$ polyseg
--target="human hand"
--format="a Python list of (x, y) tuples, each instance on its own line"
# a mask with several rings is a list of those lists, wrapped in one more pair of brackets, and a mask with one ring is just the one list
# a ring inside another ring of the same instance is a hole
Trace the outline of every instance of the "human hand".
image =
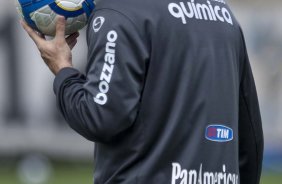
[(22, 20), (21, 19), (21, 24), (25, 30), (31, 38), (35, 43), (37, 47), (40, 52), (42, 58), (49, 68), (55, 75), (63, 68), (68, 67), (72, 67), (72, 55), (71, 51), (76, 44), (77, 42), (77, 38), (80, 34), (78, 32), (74, 33), (66, 38), (65, 37), (65, 31), (66, 21), (64, 17), (60, 15), (57, 19), (56, 26), (56, 33), (55, 37), (51, 40), (46, 40), (44, 35), (40, 34), (35, 31)]

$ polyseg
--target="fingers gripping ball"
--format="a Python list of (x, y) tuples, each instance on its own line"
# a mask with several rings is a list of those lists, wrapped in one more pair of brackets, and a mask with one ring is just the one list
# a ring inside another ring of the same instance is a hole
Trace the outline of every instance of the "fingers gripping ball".
[(65, 34), (69, 35), (83, 28), (87, 24), (88, 18), (95, 7), (94, 0), (16, 0), (16, 5), (18, 12), (23, 19), (34, 29), (40, 32), (45, 35), (54, 36), (56, 31), (56, 17), (59, 15), (66, 17), (66, 29)]

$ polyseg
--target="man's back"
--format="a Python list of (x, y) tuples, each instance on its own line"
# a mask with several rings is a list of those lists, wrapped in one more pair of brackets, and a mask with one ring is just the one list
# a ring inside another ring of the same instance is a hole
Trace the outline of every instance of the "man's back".
[[(180, 183), (185, 184), (240, 183), (239, 168), (239, 133), (240, 95), (244, 100), (244, 76), (250, 74), (248, 60), (242, 32), (236, 20), (225, 2), (221, 0), (195, 0), (182, 1), (160, 0), (104, 0), (96, 4), (97, 8), (91, 19), (88, 30), (88, 41), (89, 51), (86, 81), (83, 89), (93, 96), (95, 104), (87, 114), (95, 114), (87, 122), (92, 132), (82, 127), (78, 127), (75, 121), (77, 117), (67, 118), (73, 128), (88, 139), (96, 141), (95, 154), (95, 184), (109, 184), (113, 183), (130, 184), (138, 183), (143, 184), (169, 183), (176, 184)], [(254, 172), (249, 171), (253, 178), (248, 184), (258, 183), (260, 162)], [(260, 118), (257, 101), (252, 101), (255, 110), (256, 122), (260, 126)], [(249, 125), (253, 123), (248, 112), (241, 121), (246, 121)], [(251, 151), (256, 145), (257, 141), (250, 146)], [(256, 100), (256, 95), (252, 88), (252, 94)]]

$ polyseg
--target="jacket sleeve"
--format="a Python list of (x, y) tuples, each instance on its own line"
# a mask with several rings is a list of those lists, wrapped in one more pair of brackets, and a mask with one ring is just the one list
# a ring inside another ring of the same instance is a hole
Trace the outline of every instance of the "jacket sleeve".
[(239, 152), (240, 174), (240, 184), (259, 184), (262, 166), (264, 141), (263, 136), (262, 125), (257, 94), (254, 80), (251, 68), (246, 49), (245, 42), (244, 44), (242, 64), (242, 71), (240, 88), (239, 111)]
[(89, 140), (97, 142), (110, 142), (117, 136), (134, 125), (135, 120), (138, 115), (140, 100), (145, 78), (145, 69), (147, 58), (147, 51), (144, 42), (133, 22), (124, 15), (113, 10), (104, 9), (96, 11), (90, 20), (87, 32), (88, 56), (88, 62), (86, 68), (86, 74), (85, 76), (75, 69), (71, 68), (66, 68), (60, 71), (56, 77), (54, 83), (54, 89), (57, 100), (57, 104), (60, 110), (70, 127)]

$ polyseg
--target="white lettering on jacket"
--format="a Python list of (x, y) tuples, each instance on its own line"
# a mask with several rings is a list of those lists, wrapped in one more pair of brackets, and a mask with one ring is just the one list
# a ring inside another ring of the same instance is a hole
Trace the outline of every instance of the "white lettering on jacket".
[(226, 22), (232, 25), (233, 25), (233, 22), (232, 17), (230, 13), (227, 8), (218, 6), (218, 5), (213, 6), (209, 0), (207, 0), (206, 4), (195, 3), (194, 1), (196, 0), (190, 0), (190, 3), (188, 0), (187, 2), (171, 3), (168, 5), (168, 9), (171, 15), (181, 20), (183, 24), (187, 24), (187, 19), (191, 19), (193, 18), (199, 20), (213, 21), (217, 21)]
[(102, 67), (102, 72), (100, 76), (99, 89), (99, 93), (94, 97), (94, 101), (98, 104), (100, 105), (104, 105), (107, 103), (108, 99), (107, 93), (108, 93), (110, 88), (110, 84), (115, 65), (115, 55), (116, 49), (115, 51), (116, 45), (116, 41), (118, 37), (118, 35), (116, 31), (112, 30), (108, 32), (107, 37), (107, 41), (105, 49), (104, 62), (103, 69)]
[(190, 170), (184, 169), (182, 169), (180, 164), (176, 162), (175, 162), (173, 163), (172, 164), (172, 171), (171, 184), (238, 184), (238, 180), (239, 178), (238, 174), (232, 173), (228, 173), (226, 170), (226, 166), (222, 164), (222, 171), (218, 172), (203, 171), (203, 167), (201, 163), (198, 171), (194, 169)]

